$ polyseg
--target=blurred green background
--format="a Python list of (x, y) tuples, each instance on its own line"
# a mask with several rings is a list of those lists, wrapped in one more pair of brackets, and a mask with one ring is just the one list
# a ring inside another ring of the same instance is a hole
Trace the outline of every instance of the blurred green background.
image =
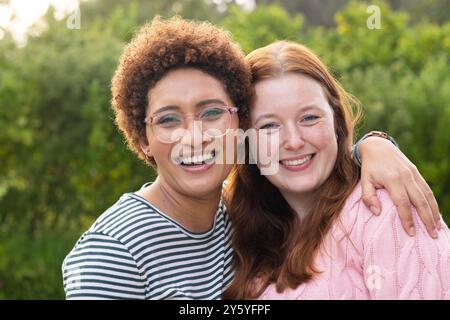
[[(41, 22), (28, 30), (28, 41), (16, 44), (8, 27), (0, 27), (0, 153), (0, 299), (64, 299), (61, 274), (61, 262), (78, 238), (102, 212), (115, 202), (122, 193), (136, 190), (145, 182), (153, 179), (154, 174), (131, 154), (114, 125), (110, 102), (110, 81), (123, 46), (140, 26), (157, 14), (167, 17), (177, 13), (184, 17), (210, 21), (231, 31), (246, 52), (280, 38), (294, 40), (307, 45), (322, 57), (347, 89), (361, 100), (365, 108), (365, 118), (359, 133), (375, 129), (386, 131), (396, 138), (405, 154), (416, 164), (434, 191), (446, 220), (450, 224), (450, 67), (450, 2), (445, 0), (377, 1), (292, 1), (160, 0), (150, 1), (93, 0), (80, 3), (80, 29), (67, 28), (67, 17), (55, 19), (55, 11), (51, 6)], [(373, 3), (381, 8), (381, 29), (368, 29), (366, 22), (370, 15), (366, 10)], [(9, 7), (12, 1), (0, 0), (0, 9)], [(32, 12), (35, 1), (28, 1), (28, 9)]]

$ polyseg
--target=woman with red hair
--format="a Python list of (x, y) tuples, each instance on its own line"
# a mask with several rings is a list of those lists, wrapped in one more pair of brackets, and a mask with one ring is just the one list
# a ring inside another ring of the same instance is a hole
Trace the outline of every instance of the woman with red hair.
[(261, 164), (239, 165), (229, 184), (230, 202), (228, 207), (234, 227), (233, 242), (235, 250), (235, 279), (225, 294), (225, 298), (300, 299), (450, 299), (450, 231), (443, 221), (437, 239), (430, 239), (423, 223), (415, 218), (416, 237), (409, 237), (401, 225), (397, 207), (385, 189), (376, 190), (382, 209), (381, 218), (376, 218), (363, 203), (359, 169), (351, 157), (351, 146), (353, 142), (353, 129), (359, 114), (359, 104), (340, 85), (316, 55), (304, 46), (291, 42), (281, 41), (256, 50), (246, 56), (252, 70), (255, 94), (245, 126), (257, 129), (259, 145), (271, 145), (277, 153), (279, 169), (276, 173), (264, 176), (260, 174)]

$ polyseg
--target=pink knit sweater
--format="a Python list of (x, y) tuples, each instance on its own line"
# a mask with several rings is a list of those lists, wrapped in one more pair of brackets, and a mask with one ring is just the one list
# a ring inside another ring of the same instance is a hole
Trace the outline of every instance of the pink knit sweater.
[(428, 235), (425, 227), (416, 214), (414, 216), (416, 231), (416, 237), (409, 237), (402, 227), (398, 212), (386, 190), (379, 190), (378, 195), (382, 204), (381, 216), (374, 216), (361, 201), (362, 191), (359, 184), (347, 201), (340, 215), (325, 238), (316, 260), (316, 268), (322, 272), (308, 282), (301, 285), (294, 290), (290, 289), (278, 294), (275, 285), (270, 285), (259, 299), (450, 299), (450, 232), (446, 224), (439, 232), (439, 238), (435, 240)]

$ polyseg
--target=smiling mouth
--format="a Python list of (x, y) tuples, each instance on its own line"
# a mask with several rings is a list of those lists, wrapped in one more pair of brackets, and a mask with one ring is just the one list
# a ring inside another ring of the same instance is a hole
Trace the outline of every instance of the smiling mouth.
[(311, 154), (309, 155), (308, 155), (299, 159), (291, 160), (280, 160), (279, 162), (283, 165), (287, 167), (300, 166), (304, 164), (310, 160), (315, 156), (315, 154)]
[(179, 159), (180, 163), (180, 165), (185, 166), (197, 166), (207, 164), (212, 164), (216, 157), (216, 152), (214, 149), (213, 151), (207, 154), (202, 155), (198, 155), (190, 157), (184, 157)]

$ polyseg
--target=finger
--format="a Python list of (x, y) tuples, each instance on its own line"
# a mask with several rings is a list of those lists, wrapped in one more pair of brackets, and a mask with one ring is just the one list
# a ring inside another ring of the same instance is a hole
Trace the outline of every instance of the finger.
[(416, 169), (416, 172), (415, 176), (416, 182), (427, 200), (429, 205), (431, 208), (432, 214), (436, 225), (438, 229), (441, 229), (442, 225), (441, 219), (441, 215), (439, 211), (439, 207), (436, 199), (431, 188), (430, 188), (428, 184), (419, 172)]
[(405, 189), (397, 189), (393, 190), (386, 187), (388, 190), (393, 201), (397, 208), (403, 228), (411, 236), (415, 236), (415, 231), (414, 222), (412, 217), (411, 206), (408, 195)]
[(438, 237), (435, 221), (433, 217), (432, 211), (426, 198), (422, 192), (415, 180), (405, 186), (409, 197), (410, 202), (414, 205), (416, 209), (418, 214), (425, 225), (427, 230), (431, 237), (436, 238)]
[(378, 216), (380, 214), (381, 210), (381, 204), (377, 196), (375, 186), (368, 180), (361, 182), (362, 189), (363, 199), (364, 204), (368, 207), (373, 214)]

